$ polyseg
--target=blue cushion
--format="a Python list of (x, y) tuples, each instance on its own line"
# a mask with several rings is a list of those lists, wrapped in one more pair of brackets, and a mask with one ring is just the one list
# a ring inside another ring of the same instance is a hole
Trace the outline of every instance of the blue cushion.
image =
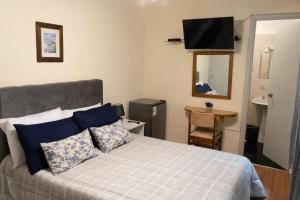
[(119, 118), (114, 111), (110, 103), (109, 103), (100, 107), (87, 110), (88, 111), (79, 111), (74, 113), (73, 116), (74, 119), (77, 123), (81, 129), (81, 131), (82, 131), (88, 128), (95, 127), (100, 127), (105, 125), (109, 125), (119, 120)]
[(40, 143), (47, 143), (64, 139), (68, 137), (72, 136), (81, 132), (79, 128), (72, 118), (67, 118), (67, 119), (39, 124), (29, 125), (21, 125), (16, 124), (14, 125), (17, 131), (19, 138), (21, 144), (25, 152), (27, 165), (30, 173), (33, 174), (40, 170), (48, 168), (48, 165), (42, 149)]

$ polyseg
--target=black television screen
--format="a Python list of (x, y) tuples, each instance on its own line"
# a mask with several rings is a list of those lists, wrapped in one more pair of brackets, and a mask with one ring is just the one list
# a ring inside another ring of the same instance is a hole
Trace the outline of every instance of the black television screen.
[(234, 17), (223, 17), (221, 18), (215, 18), (197, 19), (183, 20), (184, 37), (185, 43), (185, 48), (188, 49), (234, 49)]

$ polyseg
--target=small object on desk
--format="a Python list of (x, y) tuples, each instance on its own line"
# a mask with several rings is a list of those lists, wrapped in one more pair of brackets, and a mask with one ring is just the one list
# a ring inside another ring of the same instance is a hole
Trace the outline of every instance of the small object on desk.
[(205, 103), (207, 110), (206, 108), (207, 112), (212, 112), (213, 104), (211, 102), (207, 102)]
[(206, 102), (205, 104), (207, 108), (212, 108), (213, 106), (214, 105), (210, 102)]
[(122, 122), (124, 127), (129, 130), (129, 132), (139, 135), (145, 136), (144, 135), (144, 130), (145, 122), (142, 122), (134, 120), (127, 119), (123, 119), (123, 121)]
[(140, 122), (139, 121), (129, 120), (128, 119), (128, 123), (133, 123), (140, 124)]

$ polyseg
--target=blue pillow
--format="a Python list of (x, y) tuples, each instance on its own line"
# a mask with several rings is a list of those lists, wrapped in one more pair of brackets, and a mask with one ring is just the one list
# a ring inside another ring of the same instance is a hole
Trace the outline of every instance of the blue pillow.
[(14, 125), (17, 131), (19, 138), (21, 144), (24, 150), (26, 156), (26, 160), (27, 164), (30, 174), (34, 174), (40, 170), (48, 168), (48, 165), (42, 149), (40, 143), (47, 143), (56, 141), (61, 140), (66, 138), (77, 134), (81, 132), (79, 128), (72, 118), (67, 118), (67, 119), (39, 124), (29, 125), (24, 125), (16, 124)]
[(200, 85), (196, 85), (196, 93), (207, 93), (208, 91), (212, 91), (212, 90), (208, 84), (206, 83), (202, 84), (204, 85), (198, 84)]
[(109, 125), (119, 120), (119, 117), (117, 116), (110, 103), (109, 103), (100, 107), (87, 110), (88, 111), (79, 111), (74, 113), (73, 116), (74, 119), (77, 123), (81, 129), (81, 131), (82, 131), (88, 128), (95, 127), (100, 127), (105, 125)]

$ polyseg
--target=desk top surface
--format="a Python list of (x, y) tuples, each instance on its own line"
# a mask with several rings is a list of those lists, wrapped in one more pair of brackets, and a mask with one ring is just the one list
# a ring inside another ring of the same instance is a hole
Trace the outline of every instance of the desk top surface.
[[(218, 116), (223, 117), (233, 117), (237, 116), (238, 113), (233, 111), (229, 111), (219, 110), (213, 109), (212, 108), (211, 113), (213, 113)], [(190, 106), (186, 106), (184, 109), (189, 112), (193, 112), (191, 111), (198, 112), (208, 112), (207, 109), (208, 108), (196, 107)]]

